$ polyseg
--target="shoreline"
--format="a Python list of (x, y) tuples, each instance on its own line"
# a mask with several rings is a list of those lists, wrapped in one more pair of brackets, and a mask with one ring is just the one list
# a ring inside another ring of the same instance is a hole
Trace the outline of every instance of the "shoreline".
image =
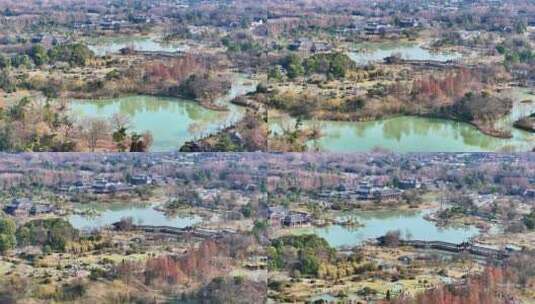
[(532, 116), (529, 116), (523, 117), (517, 120), (513, 123), (513, 127), (514, 127), (521, 130), (533, 133), (535, 133), (535, 114), (532, 114)]
[[(482, 133), (482, 134), (501, 139), (509, 139), (514, 138), (512, 134), (505, 131), (488, 129), (482, 126), (475, 122), (463, 120), (451, 117), (432, 114), (411, 114), (398, 113), (394, 114), (390, 114), (381, 116), (367, 116), (360, 119), (353, 120), (347, 119), (321, 119), (317, 117), (312, 117), (305, 120), (323, 122), (321, 121), (332, 122), (356, 122), (354, 123), (372, 122), (391, 119), (395, 118), (406, 117), (427, 118), (468, 124), (472, 126)], [(296, 117), (290, 115), (289, 113), (276, 109), (276, 110), (280, 112), (288, 115), (288, 117), (295, 119)], [(280, 114), (278, 117), (282, 117)]]
[[(161, 94), (155, 94), (135, 92), (131, 92), (127, 93), (121, 92), (121, 93), (110, 95), (91, 95), (91, 93), (87, 95), (69, 94), (65, 96), (61, 96), (54, 99), (59, 99), (63, 98), (70, 99), (69, 102), (73, 101), (80, 102), (84, 102), (103, 101), (120, 98), (124, 98), (134, 96), (139, 97), (144, 96), (156, 98), (169, 98), (176, 99), (176, 101), (182, 101), (193, 102), (198, 104), (202, 107), (206, 109), (221, 112), (229, 111), (229, 108), (225, 106), (219, 105), (214, 102), (209, 102), (196, 99), (191, 99), (186, 97), (180, 96), (169, 95)], [(224, 94), (217, 97), (219, 98), (226, 95)], [(227, 94), (231, 91), (230, 91), (225, 94)]]
[[(219, 136), (224, 134), (228, 134), (233, 131), (236, 130), (246, 123), (247, 115), (248, 114), (244, 114), (241, 118), (229, 126), (218, 131), (216, 133), (210, 134), (202, 138), (185, 142), (179, 149), (179, 151), (184, 152), (213, 152), (213, 147), (210, 142), (210, 140), (215, 140)], [(264, 111), (264, 105), (257, 102), (245, 98), (244, 100), (240, 97), (248, 95), (246, 94), (240, 95), (230, 100), (229, 103), (243, 108), (247, 111), (250, 110), (254, 111), (257, 113)]]

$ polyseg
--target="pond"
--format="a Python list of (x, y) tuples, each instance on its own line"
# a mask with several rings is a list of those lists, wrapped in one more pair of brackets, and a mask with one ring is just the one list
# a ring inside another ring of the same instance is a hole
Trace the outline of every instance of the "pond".
[(129, 117), (131, 130), (140, 133), (150, 131), (153, 137), (153, 143), (150, 150), (156, 152), (177, 150), (186, 142), (217, 131), (240, 120), (245, 112), (244, 108), (228, 103), (234, 97), (256, 89), (255, 83), (242, 77), (237, 77), (229, 93), (215, 102), (228, 106), (228, 111), (217, 111), (204, 108), (196, 101), (175, 98), (148, 96), (139, 95), (100, 100), (73, 100), (70, 105), (70, 114), (76, 121), (88, 117), (111, 118), (114, 114), (118, 113)]
[(138, 206), (134, 206), (123, 204), (115, 204), (107, 207), (101, 205), (96, 208), (98, 214), (94, 215), (86, 215), (74, 214), (69, 216), (68, 220), (76, 229), (87, 230), (99, 229), (119, 221), (124, 218), (131, 217), (134, 224), (138, 224), (156, 226), (167, 226), (181, 228), (192, 226), (201, 222), (201, 218), (197, 216), (188, 216), (184, 215), (168, 216), (158, 210), (154, 209), (155, 205)]
[(352, 247), (358, 245), (367, 240), (375, 239), (386, 234), (388, 231), (399, 230), (403, 239), (407, 239), (424, 240), (428, 241), (437, 240), (456, 243), (466, 241), (480, 233), (477, 228), (469, 226), (440, 228), (436, 226), (433, 222), (427, 221), (424, 217), (429, 211), (366, 211), (368, 212), (354, 213), (344, 217), (350, 216), (364, 226), (360, 227), (355, 227), (336, 225), (318, 228), (303, 228), (297, 229), (295, 233), (301, 234), (308, 233), (313, 233), (327, 240), (330, 245), (334, 247)]
[[(530, 151), (533, 147), (535, 136), (528, 132), (516, 129), (512, 130), (513, 138), (509, 139), (498, 138), (486, 135), (470, 124), (450, 120), (418, 117), (414, 116), (401, 116), (397, 117), (366, 122), (324, 121), (303, 120), (303, 126), (308, 127), (319, 125), (321, 132), (321, 138), (307, 142), (310, 149), (314, 149), (326, 152), (366, 152), (378, 148), (396, 152), (465, 152)], [(287, 116), (269, 118), (270, 130), (279, 134), (284, 129), (290, 128), (295, 124), (295, 120)]]
[(499, 94), (503, 97), (507, 97), (513, 99), (513, 108), (511, 112), (507, 115), (501, 119), (497, 121), (496, 126), (508, 130), (515, 131), (513, 124), (515, 121), (523, 117), (529, 116), (530, 114), (535, 113), (535, 89), (523, 88), (517, 87), (504, 90)]
[(144, 37), (142, 36), (121, 36), (117, 37), (101, 37), (88, 40), (88, 48), (94, 52), (98, 56), (103, 56), (109, 54), (119, 53), (120, 50), (124, 48), (129, 47), (137, 51), (166, 52), (173, 52), (186, 51), (187, 47), (183, 44), (179, 43), (158, 41), (157, 38), (149, 36)]
[(364, 65), (372, 63), (381, 62), (386, 58), (395, 54), (399, 54), (403, 59), (410, 60), (431, 60), (444, 62), (452, 60), (456, 60), (462, 58), (461, 54), (453, 52), (438, 52), (426, 49), (420, 45), (412, 43), (363, 43), (357, 45), (354, 51), (348, 53), (348, 56), (359, 65)]

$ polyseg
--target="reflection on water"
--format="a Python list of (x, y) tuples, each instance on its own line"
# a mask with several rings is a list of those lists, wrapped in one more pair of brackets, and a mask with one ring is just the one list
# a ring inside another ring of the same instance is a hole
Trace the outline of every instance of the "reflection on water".
[(148, 96), (132, 96), (100, 100), (76, 100), (71, 102), (70, 108), (71, 116), (76, 119), (80, 119), (84, 117), (98, 117), (111, 118), (116, 112), (130, 117), (130, 127), (133, 131), (140, 132), (150, 131), (153, 137), (153, 143), (150, 151), (166, 151), (177, 150), (187, 141), (212, 133), (241, 119), (245, 110), (241, 107), (228, 103), (235, 96), (244, 94), (255, 89), (256, 83), (238, 77), (227, 95), (221, 98), (217, 102), (228, 107), (228, 111), (217, 111), (206, 109), (194, 101), (175, 98)]
[[(320, 121), (321, 131), (321, 138), (308, 143), (310, 148), (317, 148), (321, 151), (340, 152), (363, 152), (370, 151), (376, 148), (380, 148), (396, 152), (471, 152), (514, 151), (529, 151), (532, 147), (535, 136), (527, 132), (519, 130), (513, 130), (513, 139), (503, 139), (485, 135), (469, 124), (448, 120), (407, 116), (392, 118), (367, 122)], [(270, 119), (270, 130), (281, 133), (282, 125), (293, 124), (293, 119), (287, 117)], [(315, 121), (303, 121), (304, 126), (312, 126)]]
[(447, 52), (436, 52), (423, 48), (420, 45), (407, 43), (364, 43), (358, 45), (355, 51), (348, 53), (348, 56), (358, 64), (363, 65), (375, 62), (382, 62), (384, 58), (397, 54), (401, 55), (401, 58), (409, 60), (423, 60), (446, 61), (459, 59), (463, 56), (459, 53)]
[(131, 217), (134, 224), (138, 224), (156, 226), (169, 226), (178, 228), (182, 228), (195, 225), (201, 221), (201, 218), (196, 216), (167, 216), (163, 213), (154, 209), (153, 205), (145, 206), (129, 206), (121, 205), (123, 206), (103, 210), (102, 212), (95, 216), (76, 215), (70, 215), (67, 220), (72, 224), (74, 228), (86, 230), (98, 229), (112, 224), (119, 221), (124, 218)]
[(234, 107), (232, 111), (215, 111), (204, 108), (195, 102), (181, 99), (146, 96), (131, 96), (98, 101), (72, 101), (71, 106), (72, 117), (101, 117), (110, 118), (116, 113), (127, 115), (130, 119), (130, 127), (137, 132), (150, 131), (153, 136), (151, 151), (166, 151), (177, 149), (187, 141), (207, 133), (216, 131), (220, 126), (229, 124), (239, 119), (241, 111)]
[(507, 130), (514, 130), (513, 123), (517, 120), (523, 117), (529, 116), (530, 114), (535, 113), (535, 100), (534, 89), (520, 88), (517, 87), (505, 90), (501, 94), (501, 96), (511, 98), (514, 102), (512, 110), (510, 114), (499, 120), (496, 124), (497, 127)]
[(152, 37), (123, 36), (125, 37), (103, 37), (89, 41), (88, 47), (98, 56), (102, 56), (108, 54), (117, 53), (124, 48), (129, 47), (137, 51), (146, 51), (171, 52), (184, 51), (187, 49), (184, 45), (177, 43), (166, 43), (157, 41)]
[(351, 227), (335, 225), (319, 228), (305, 228), (297, 230), (296, 233), (300, 234), (305, 233), (314, 233), (321, 237), (325, 238), (331, 246), (338, 247), (359, 245), (364, 241), (376, 238), (385, 235), (388, 231), (399, 230), (404, 238), (408, 239), (427, 240), (439, 240), (449, 242), (459, 243), (468, 240), (478, 234), (478, 230), (474, 227), (452, 227), (442, 228), (435, 226), (433, 222), (428, 221), (424, 219), (426, 212), (400, 211), (380, 211), (378, 212), (364, 212), (347, 215), (358, 221), (364, 227)]

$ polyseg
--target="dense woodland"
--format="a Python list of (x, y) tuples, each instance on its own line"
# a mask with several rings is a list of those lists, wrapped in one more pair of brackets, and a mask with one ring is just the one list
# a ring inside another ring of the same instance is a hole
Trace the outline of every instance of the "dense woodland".
[[(451, 125), (453, 142), (494, 151), (526, 151), (534, 149), (535, 112), (535, 3), (525, 0), (467, 1), (271, 0), (135, 0), (6, 0), (0, 1), (0, 153), (0, 188), (0, 303), (324, 303), (330, 301), (395, 304), (530, 304), (535, 298), (535, 253), (534, 156), (529, 153), (392, 153), (416, 147), (369, 148), (369, 153), (327, 153), (331, 139), (362, 135), (360, 125), (403, 117), (438, 122), (436, 129)], [(88, 116), (70, 112), (76, 102), (98, 102), (98, 111), (111, 100), (130, 97), (161, 98), (174, 103), (190, 102), (196, 110), (186, 110), (187, 138), (176, 153), (104, 153), (100, 152), (151, 152), (159, 142), (158, 131), (139, 130), (132, 113)], [(411, 245), (410, 231), (398, 228), (355, 244), (356, 235), (367, 228), (355, 214), (379, 221), (386, 210), (401, 218), (406, 211), (441, 232), (462, 227), (469, 237), (446, 250)], [(94, 221), (125, 206), (133, 212), (153, 212), (164, 217), (162, 228), (127, 215), (107, 225), (82, 228), (72, 218)], [(347, 233), (351, 245), (334, 246), (330, 228)], [(330, 132), (336, 123), (354, 126), (350, 131)], [(410, 131), (418, 135), (437, 131), (428, 127)], [(473, 245), (489, 246), (483, 253), (472, 252)], [(184, 227), (165, 226), (184, 219)], [(21, 153), (17, 152), (90, 152), (86, 153)], [(405, 130), (395, 130), (398, 143)], [(480, 146), (467, 142), (474, 135)], [(226, 121), (204, 128), (219, 118)]]

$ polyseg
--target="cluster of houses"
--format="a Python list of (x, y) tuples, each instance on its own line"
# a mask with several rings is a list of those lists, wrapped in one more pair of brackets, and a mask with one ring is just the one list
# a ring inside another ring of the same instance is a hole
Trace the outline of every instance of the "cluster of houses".
[(386, 199), (397, 199), (401, 197), (402, 192), (401, 190), (387, 187), (380, 188), (371, 186), (366, 183), (362, 183), (354, 192), (358, 200), (374, 200), (381, 199), (379, 200)]
[(404, 190), (413, 189), (417, 189), (421, 187), (422, 183), (416, 179), (414, 178), (405, 178), (407, 179), (402, 179), (398, 181), (398, 186), (399, 188)]
[(67, 38), (63, 36), (61, 36), (45, 33), (40, 33), (31, 37), (30, 42), (36, 44), (42, 44), (46, 46), (49, 46), (61, 44), (67, 42)]
[(336, 30), (338, 33), (343, 35), (354, 34), (360, 34), (368, 36), (374, 36), (379, 35), (383, 36), (388, 35), (400, 35), (403, 30), (411, 28), (415, 28), (421, 26), (421, 23), (417, 19), (408, 17), (396, 20), (395, 24), (381, 20), (363, 22), (359, 23), (355, 23), (348, 27)]
[(527, 198), (531, 198), (535, 199), (535, 188), (531, 188), (533, 189), (526, 189), (523, 194), (524, 197)]
[(308, 214), (303, 212), (291, 211), (286, 208), (282, 206), (269, 206), (265, 211), (265, 217), (269, 223), (273, 227), (279, 227), (283, 226), (290, 227), (297, 227), (305, 225), (311, 223), (311, 216)]
[(62, 44), (68, 42), (68, 38), (66, 36), (62, 35), (47, 33), (39, 33), (32, 36), (6, 34), (6, 35), (0, 37), (0, 45), (24, 44), (28, 43), (37, 44), (41, 44), (47, 47), (50, 47), (56, 45)]
[(149, 185), (156, 182), (152, 176), (140, 174), (130, 176), (128, 183), (116, 181), (111, 181), (104, 177), (100, 177), (95, 179), (91, 182), (77, 181), (71, 184), (65, 184), (58, 186), (57, 190), (66, 193), (85, 193), (90, 192), (96, 194), (107, 194), (132, 191), (137, 186)]
[(37, 215), (44, 214), (54, 213), (57, 209), (53, 205), (45, 203), (36, 203), (31, 200), (27, 198), (15, 198), (7, 205), (2, 210), (7, 214), (18, 217), (33, 216)]
[[(77, 181), (70, 184), (64, 184), (57, 187), (57, 191), (65, 193), (82, 193), (105, 194), (109, 194), (130, 191), (139, 186), (148, 185), (152, 184), (155, 182), (151, 176), (142, 174), (130, 176), (128, 183), (112, 181), (102, 177), (96, 178), (91, 182)], [(34, 202), (30, 199), (26, 198), (16, 198), (4, 207), (3, 211), (7, 214), (18, 217), (29, 216), (34, 216), (44, 214), (56, 213), (60, 211), (53, 205), (49, 203), (44, 203)]]
[(385, 186), (379, 187), (370, 182), (360, 182), (356, 188), (352, 189), (348, 189), (343, 185), (341, 185), (332, 190), (322, 191), (317, 194), (318, 197), (322, 199), (331, 199), (338, 198), (354, 200), (376, 200), (399, 199), (401, 196), (404, 190), (419, 188), (419, 184), (416, 180), (408, 179), (402, 181), (399, 187), (402, 189), (392, 188)]
[(306, 53), (323, 53), (331, 51), (333, 48), (333, 46), (327, 42), (315, 41), (305, 37), (300, 38), (289, 44), (288, 48), (293, 51), (296, 51)]
[(366, 23), (366, 24), (363, 28), (364, 33), (367, 35), (381, 35), (394, 34), (399, 35), (403, 29), (418, 27), (420, 24), (417, 19), (411, 18), (401, 18), (394, 24), (390, 24), (388, 23), (371, 21)]
[(117, 16), (108, 15), (102, 16), (97, 15), (99, 14), (86, 14), (86, 20), (82, 21), (76, 21), (73, 23), (73, 27), (78, 30), (118, 30), (133, 27), (140, 24), (148, 24), (153, 20), (150, 16), (138, 14), (129, 16), (128, 18), (121, 18)]

